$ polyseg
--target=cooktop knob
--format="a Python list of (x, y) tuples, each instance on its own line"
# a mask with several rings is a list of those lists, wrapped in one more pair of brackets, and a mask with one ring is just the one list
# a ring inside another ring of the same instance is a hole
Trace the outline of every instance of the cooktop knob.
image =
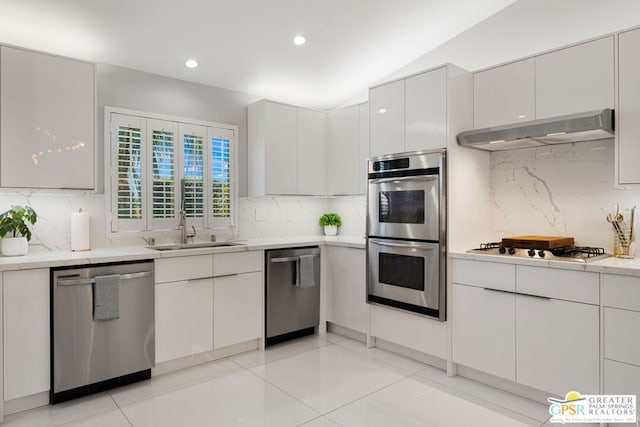
[(509, 247), (508, 252), (510, 255), (514, 255), (516, 251), (514, 247)]
[(502, 246), (500, 246), (499, 249), (499, 253), (501, 254), (505, 254), (506, 250), (506, 248)]
[(535, 251), (533, 249), (529, 249), (528, 252), (527, 252), (530, 257), (534, 257), (535, 255)]
[(539, 250), (538, 252), (538, 256), (541, 258), (544, 258), (545, 257), (545, 253), (544, 250)]

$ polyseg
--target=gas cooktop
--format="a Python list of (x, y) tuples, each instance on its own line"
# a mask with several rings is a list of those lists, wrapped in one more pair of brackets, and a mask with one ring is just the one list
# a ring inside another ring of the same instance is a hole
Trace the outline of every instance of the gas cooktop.
[(591, 262), (612, 256), (606, 253), (603, 248), (576, 246), (566, 246), (549, 249), (532, 247), (522, 248), (511, 246), (507, 246), (500, 242), (482, 243), (479, 248), (469, 250), (468, 253), (478, 253), (492, 255), (497, 255), (549, 260), (576, 262)]

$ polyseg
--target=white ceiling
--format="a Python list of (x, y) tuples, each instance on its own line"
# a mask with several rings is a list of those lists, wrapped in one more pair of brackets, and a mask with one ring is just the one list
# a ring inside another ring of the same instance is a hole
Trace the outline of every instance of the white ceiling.
[[(514, 0), (185, 0), (0, 0), (0, 43), (15, 45), (101, 63), (107, 63), (176, 78), (234, 90), (294, 104), (320, 108), (331, 108), (413, 60), (511, 4)], [(303, 46), (292, 45), (292, 38), (298, 34), (306, 35), (307, 43)], [(183, 62), (188, 58), (195, 58), (201, 63), (197, 69), (187, 69)]]

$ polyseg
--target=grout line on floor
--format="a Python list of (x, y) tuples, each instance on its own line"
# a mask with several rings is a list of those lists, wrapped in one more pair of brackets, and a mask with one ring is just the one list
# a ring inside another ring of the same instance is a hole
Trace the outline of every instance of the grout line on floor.
[(117, 402), (113, 396), (111, 392), (111, 390), (110, 389), (107, 393), (116, 406), (116, 407), (120, 412), (126, 420), (128, 424), (132, 427), (133, 427), (133, 423), (131, 421), (124, 412), (123, 409)]

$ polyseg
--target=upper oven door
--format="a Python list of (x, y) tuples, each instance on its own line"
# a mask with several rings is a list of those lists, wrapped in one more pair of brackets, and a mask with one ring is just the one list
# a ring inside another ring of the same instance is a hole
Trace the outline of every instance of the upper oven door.
[(440, 203), (440, 177), (437, 173), (429, 175), (407, 176), (392, 178), (381, 178), (369, 179), (368, 191), (367, 236), (439, 241)]

